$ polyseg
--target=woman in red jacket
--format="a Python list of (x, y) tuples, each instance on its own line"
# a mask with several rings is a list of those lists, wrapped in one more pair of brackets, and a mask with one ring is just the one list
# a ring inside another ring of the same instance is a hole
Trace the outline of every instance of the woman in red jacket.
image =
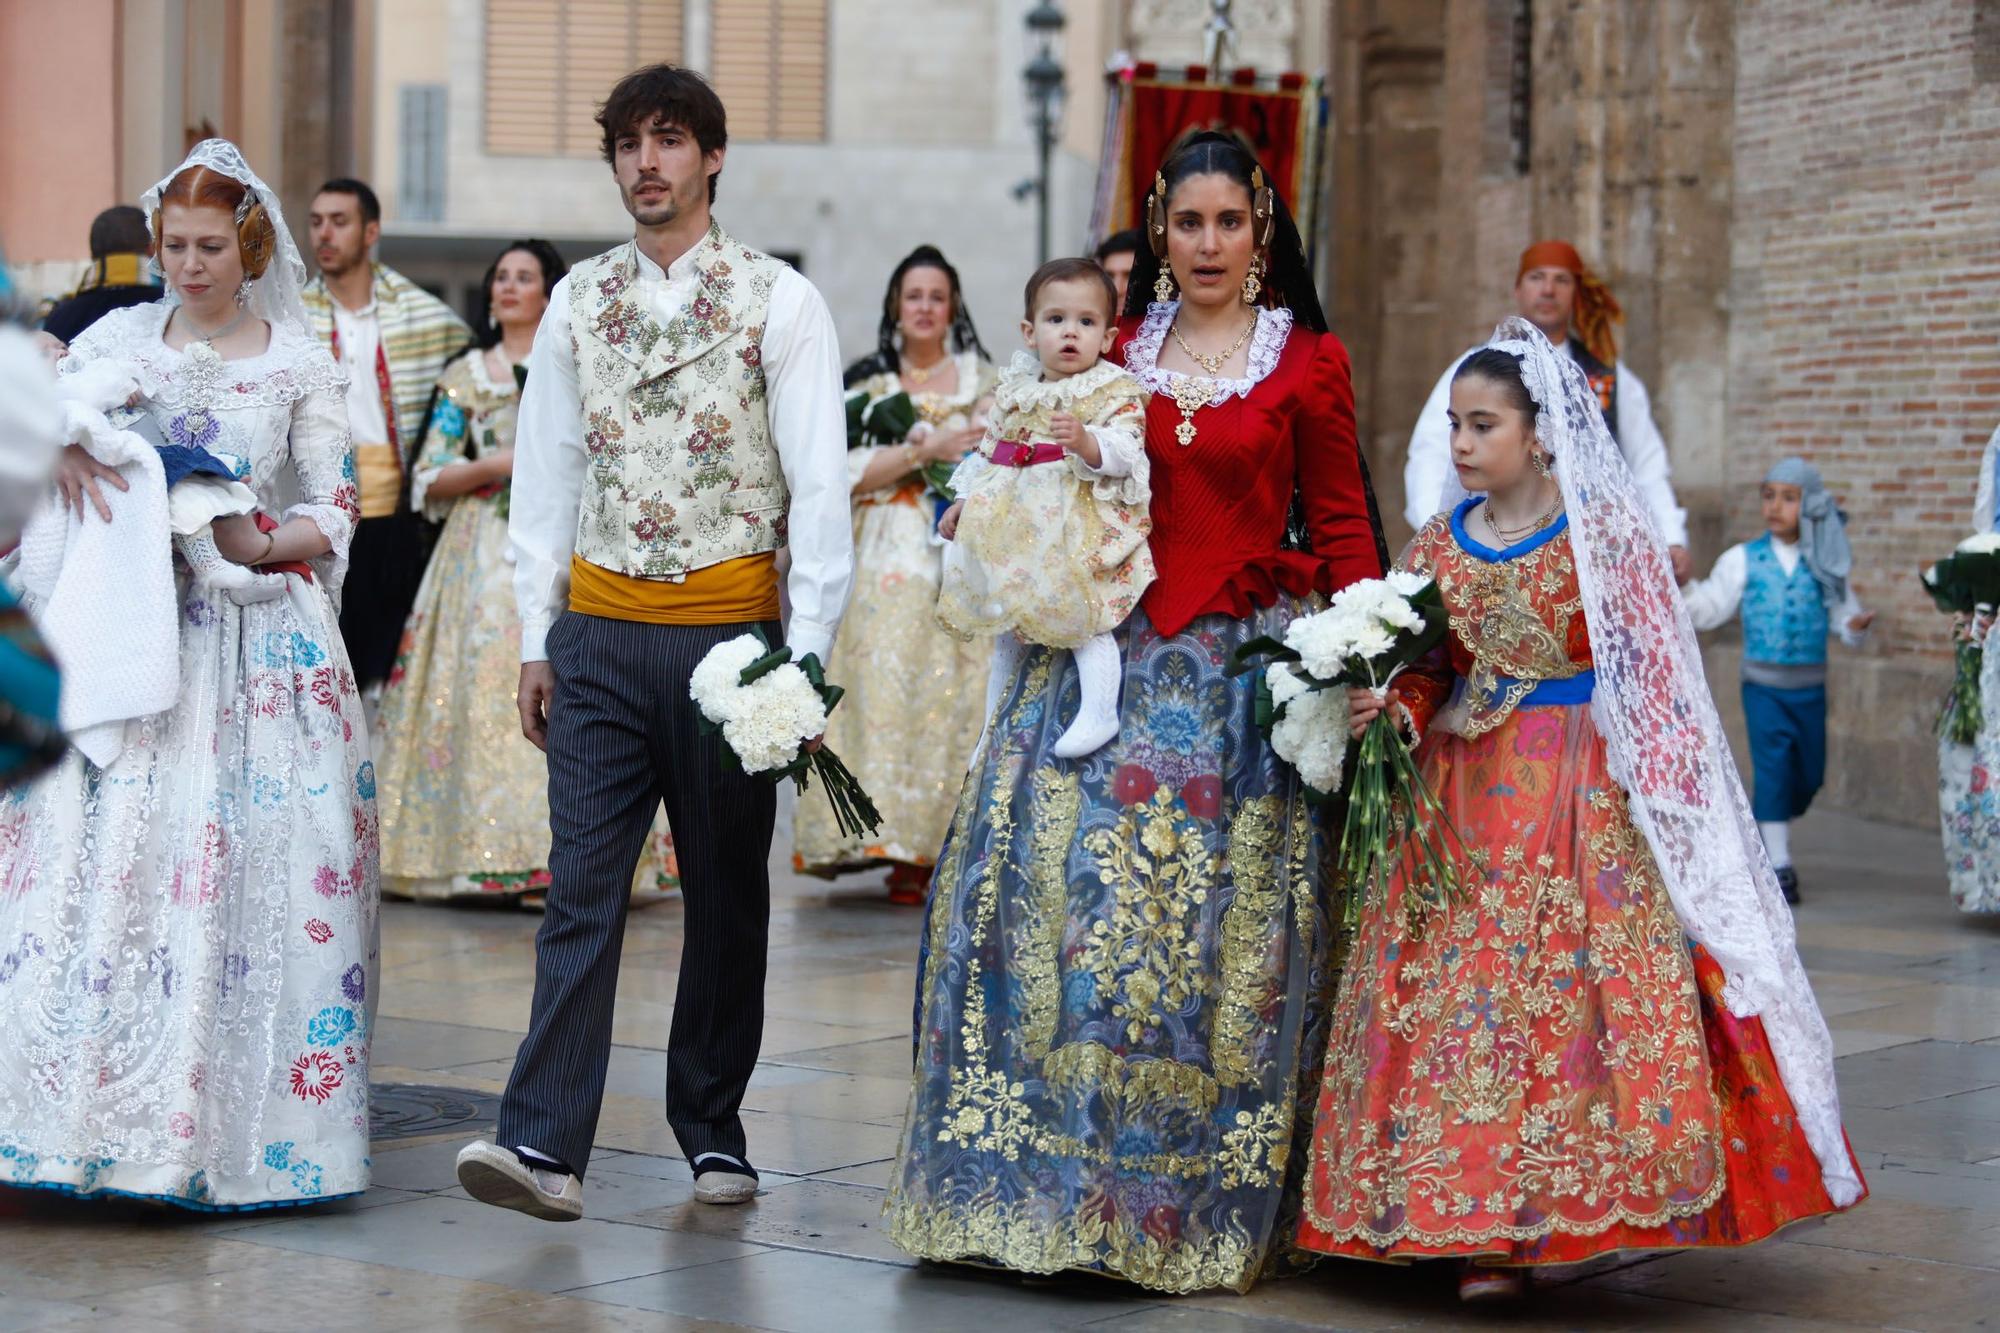
[(1160, 170), (1122, 339), (1123, 360), (1153, 392), (1147, 419), (1156, 581), (1118, 634), (1124, 666), (1118, 739), (1078, 761), (1051, 754), (1077, 706), (1070, 654), (1031, 648), (1001, 699), (990, 739), (966, 783), (934, 879), (920, 987), (913, 1097), (887, 1209), (896, 1243), (921, 1258), (983, 1262), (1032, 1272), (1087, 1269), (1167, 1291), (1247, 1287), (1283, 1254), (1289, 1240), (1331, 985), (1325, 863), (1331, 835), (1255, 725), (1254, 674), (1226, 675), (1238, 645), (1281, 629), (1314, 597), (1384, 570), (1380, 529), (1357, 447), (1347, 353), (1326, 327), (1292, 219), (1249, 152), (1222, 134), (1196, 134)]

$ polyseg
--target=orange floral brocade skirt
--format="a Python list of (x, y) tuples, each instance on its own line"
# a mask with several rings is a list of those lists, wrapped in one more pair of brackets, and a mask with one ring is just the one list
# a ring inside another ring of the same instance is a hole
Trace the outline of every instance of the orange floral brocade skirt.
[(1307, 1250), (1380, 1260), (1474, 1255), (1499, 1264), (1567, 1264), (1615, 1250), (1738, 1245), (1757, 1241), (1798, 1220), (1835, 1211), (1757, 1019), (1734, 1018), (1722, 1002), (1723, 971), (1683, 935), (1649, 850), (1611, 776), (1587, 706), (1521, 708), (1488, 734), (1470, 739), (1435, 732), (1421, 747), (1418, 761), (1463, 839), (1469, 860), (1460, 894), (1436, 907), (1409, 898), (1410, 861), (1392, 871), (1381, 904), (1365, 908), (1343, 978), (1317, 1111), (1299, 1241)]

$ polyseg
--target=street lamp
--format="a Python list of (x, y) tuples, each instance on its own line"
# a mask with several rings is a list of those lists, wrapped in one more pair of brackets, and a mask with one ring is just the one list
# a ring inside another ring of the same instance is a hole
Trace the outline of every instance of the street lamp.
[(1031, 110), (1031, 123), (1036, 135), (1038, 162), (1036, 189), (1038, 200), (1038, 262), (1046, 262), (1050, 255), (1050, 170), (1055, 133), (1060, 118), (1065, 82), (1063, 67), (1056, 56), (1056, 47), (1066, 19), (1054, 0), (1040, 0), (1025, 16), (1033, 54), (1023, 71)]

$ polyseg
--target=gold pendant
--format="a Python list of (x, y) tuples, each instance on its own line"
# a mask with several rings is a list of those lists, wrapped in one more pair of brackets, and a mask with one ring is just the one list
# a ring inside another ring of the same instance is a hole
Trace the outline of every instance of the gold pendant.
[(1197, 434), (1193, 420), (1195, 412), (1212, 401), (1215, 386), (1213, 381), (1183, 375), (1172, 387), (1171, 396), (1182, 413), (1183, 420), (1176, 428), (1176, 439), (1182, 447), (1190, 446)]

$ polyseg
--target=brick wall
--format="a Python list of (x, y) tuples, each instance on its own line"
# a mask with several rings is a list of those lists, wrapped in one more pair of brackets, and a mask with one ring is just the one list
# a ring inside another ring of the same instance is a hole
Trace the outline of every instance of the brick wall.
[(1878, 614), (1873, 641), (1858, 654), (1836, 653), (1828, 802), (1903, 821), (1935, 823), (1935, 769), (1929, 727), (1949, 672), (1944, 626), (1915, 583), (1916, 570), (1968, 533), (1978, 454), (2000, 415), (2000, 71), (1975, 58), (1975, 28), (1992, 24), (1992, 0), (1889, 0), (1833, 5), (1807, 0), (1760, 0), (1737, 8), (1736, 93), (1723, 535), (1733, 542), (1759, 531), (1754, 486), (1774, 459), (1795, 452), (1815, 461), (1850, 514), (1858, 591)]

